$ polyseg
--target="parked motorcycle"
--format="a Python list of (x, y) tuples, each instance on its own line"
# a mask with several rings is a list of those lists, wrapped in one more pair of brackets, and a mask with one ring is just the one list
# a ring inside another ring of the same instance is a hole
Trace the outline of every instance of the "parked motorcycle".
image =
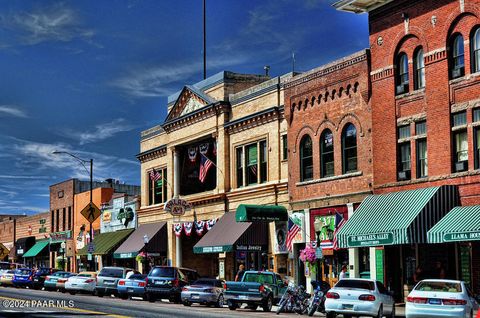
[(321, 281), (311, 281), (311, 284), (314, 290), (314, 292), (313, 296), (310, 301), (310, 303), (308, 307), (308, 316), (313, 316), (316, 311), (323, 313), (325, 313), (325, 296), (327, 292), (330, 288), (330, 286), (328, 283)]
[(305, 288), (301, 285), (297, 287), (293, 282), (290, 282), (288, 286), (278, 304), (276, 313), (277, 315), (283, 312), (295, 312), (299, 314), (307, 313), (308, 309), (309, 300), (311, 295), (306, 292)]

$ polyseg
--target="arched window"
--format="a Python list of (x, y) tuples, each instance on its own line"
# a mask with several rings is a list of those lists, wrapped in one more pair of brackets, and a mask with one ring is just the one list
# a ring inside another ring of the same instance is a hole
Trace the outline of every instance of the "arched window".
[(321, 177), (328, 177), (334, 175), (334, 152), (333, 135), (331, 130), (327, 129), (322, 132), (320, 139), (321, 163)]
[(408, 58), (406, 54), (404, 53), (400, 53), (397, 57), (396, 70), (397, 74), (396, 75), (396, 94), (403, 94), (408, 92), (409, 90), (409, 79), (408, 62)]
[(462, 34), (458, 34), (453, 37), (452, 44), (450, 52), (451, 56), (450, 58), (451, 68), (450, 73), (451, 71), (451, 78), (454, 79), (462, 76), (465, 74), (464, 51), (464, 40)]
[(312, 140), (309, 135), (305, 135), (302, 139), (300, 145), (300, 163), (301, 181), (305, 181), (313, 179), (313, 153)]
[(475, 31), (473, 32), (470, 43), (471, 43), (471, 57), (472, 73), (479, 72), (480, 72), (480, 27), (477, 27)]
[(423, 50), (420, 46), (416, 51), (414, 55), (414, 83), (415, 89), (420, 89), (425, 87), (425, 68)]
[(356, 128), (353, 124), (349, 123), (345, 127), (342, 133), (342, 148), (343, 170), (343, 174), (353, 172), (357, 170), (357, 139), (356, 137), (357, 133)]

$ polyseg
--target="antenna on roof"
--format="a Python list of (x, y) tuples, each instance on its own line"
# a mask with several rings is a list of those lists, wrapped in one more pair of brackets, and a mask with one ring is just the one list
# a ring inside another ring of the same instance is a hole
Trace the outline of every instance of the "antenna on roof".
[(204, 67), (203, 75), (203, 79), (206, 79), (206, 0), (203, 0), (203, 69)]
[(292, 52), (292, 75), (295, 71), (295, 54), (296, 53)]
[(265, 76), (269, 76), (270, 65), (269, 67), (269, 65), (265, 65), (264, 68), (265, 72)]

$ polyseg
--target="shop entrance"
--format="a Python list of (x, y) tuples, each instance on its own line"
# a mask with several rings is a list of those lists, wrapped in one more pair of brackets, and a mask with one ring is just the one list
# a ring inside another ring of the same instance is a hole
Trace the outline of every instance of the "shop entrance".
[(243, 264), (246, 270), (256, 270), (254, 271), (267, 270), (268, 268), (268, 259), (266, 251), (235, 251), (235, 268), (239, 268), (239, 265)]
[(209, 277), (214, 278), (218, 276), (218, 254), (196, 254), (193, 252), (193, 248), (198, 242), (202, 237), (198, 235), (194, 230), (190, 236), (184, 235), (182, 234), (181, 238), (182, 256), (182, 267), (193, 269), (197, 271), (200, 276), (205, 277)]

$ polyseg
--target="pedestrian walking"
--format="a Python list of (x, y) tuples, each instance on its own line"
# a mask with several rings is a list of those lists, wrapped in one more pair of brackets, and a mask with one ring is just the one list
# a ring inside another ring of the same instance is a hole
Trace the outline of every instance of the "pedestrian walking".
[(235, 280), (237, 282), (241, 281), (245, 272), (245, 266), (242, 264), (240, 264), (239, 267), (239, 269), (236, 275)]
[(341, 269), (341, 271), (339, 275), (339, 280), (341, 280), (345, 278), (347, 278), (347, 266), (345, 265), (343, 265)]

